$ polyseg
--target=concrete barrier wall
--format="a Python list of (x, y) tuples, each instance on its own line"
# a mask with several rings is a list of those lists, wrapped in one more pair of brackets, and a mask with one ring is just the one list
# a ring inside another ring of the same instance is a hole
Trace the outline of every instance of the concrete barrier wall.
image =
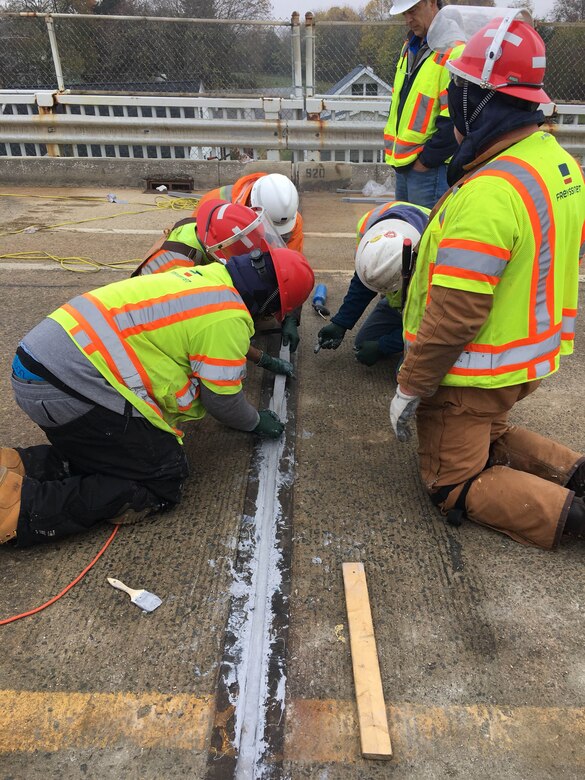
[(156, 179), (164, 183), (168, 180), (171, 189), (173, 180), (188, 178), (193, 179), (193, 191), (204, 192), (219, 186), (232, 183), (243, 175), (256, 171), (277, 172), (290, 177), (301, 191), (330, 191), (339, 188), (361, 189), (367, 181), (373, 180), (383, 184), (391, 173), (391, 169), (383, 164), (367, 164), (332, 162), (305, 162), (301, 163), (257, 161), (246, 163), (213, 160), (207, 161), (147, 159), (61, 158), (13, 158), (0, 158), (0, 183), (4, 185), (11, 184), (37, 186), (89, 186), (146, 188), (147, 179)]

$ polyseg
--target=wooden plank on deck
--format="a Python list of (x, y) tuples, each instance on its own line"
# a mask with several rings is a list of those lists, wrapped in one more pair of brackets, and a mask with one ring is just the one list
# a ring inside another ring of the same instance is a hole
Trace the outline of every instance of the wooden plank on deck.
[(352, 661), (360, 731), (362, 755), (366, 758), (387, 760), (393, 757), (375, 639), (364, 566), (360, 562), (342, 563), (349, 629)]

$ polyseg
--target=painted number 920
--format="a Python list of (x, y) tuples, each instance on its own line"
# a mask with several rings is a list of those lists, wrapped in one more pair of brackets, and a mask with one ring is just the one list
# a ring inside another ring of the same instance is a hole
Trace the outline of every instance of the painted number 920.
[(306, 177), (310, 179), (321, 179), (325, 178), (325, 169), (320, 166), (316, 167), (307, 167), (305, 170)]

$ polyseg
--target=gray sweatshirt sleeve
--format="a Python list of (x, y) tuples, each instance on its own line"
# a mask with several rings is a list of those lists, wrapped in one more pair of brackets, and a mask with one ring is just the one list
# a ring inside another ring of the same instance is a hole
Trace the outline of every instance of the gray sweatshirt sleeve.
[(245, 431), (252, 431), (257, 425), (260, 418), (257, 410), (247, 400), (243, 391), (229, 395), (221, 395), (214, 393), (201, 382), (200, 386), (201, 394), (201, 401), (206, 410), (218, 421), (232, 428)]

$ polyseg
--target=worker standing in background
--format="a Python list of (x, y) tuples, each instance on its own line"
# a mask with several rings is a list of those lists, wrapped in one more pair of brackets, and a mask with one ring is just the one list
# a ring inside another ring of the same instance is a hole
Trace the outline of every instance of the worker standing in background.
[(395, 0), (390, 15), (403, 14), (410, 30), (397, 64), (389, 115), (384, 133), (385, 145), (385, 162), (393, 167), (396, 176), (395, 199), (431, 208), (447, 189), (446, 163), (457, 148), (447, 103), (447, 89), (449, 74), (445, 67), (448, 60), (458, 55), (463, 47), (454, 47), (443, 53), (433, 52), (428, 46), (426, 37), (430, 26), (442, 4), (441, 0)]
[(449, 104), (459, 146), (449, 167), (450, 191), (438, 206), (422, 239), (404, 315), (406, 355), (399, 373), (399, 386), (390, 408), (391, 422), (400, 442), (409, 438), (409, 420), (416, 414), (421, 477), (432, 499), (449, 521), (459, 525), (463, 517), (502, 532), (520, 542), (548, 549), (556, 547), (563, 533), (585, 534), (585, 457), (555, 441), (509, 423), (508, 416), (515, 404), (536, 390), (543, 378), (557, 372), (561, 356), (572, 354), (577, 307), (580, 248), (585, 237), (585, 186), (579, 165), (550, 134), (538, 129), (544, 118), (538, 104), (551, 102), (543, 88), (546, 61), (544, 43), (532, 26), (510, 14), (487, 23), (469, 39), (461, 56), (447, 64), (453, 76), (449, 88)]
[(406, 237), (410, 240), (415, 252), (428, 219), (429, 209), (398, 201), (392, 201), (368, 211), (359, 221), (357, 228), (356, 269), (340, 309), (318, 333), (318, 344), (325, 349), (338, 349), (347, 331), (352, 329), (377, 294), (383, 295), (358, 332), (354, 344), (355, 355), (358, 361), (369, 366), (374, 365), (379, 359), (403, 352), (401, 284), (403, 242)]
[(246, 355), (256, 320), (266, 312), (280, 319), (306, 299), (314, 284), (313, 272), (302, 254), (264, 244), (261, 250), (232, 257), (226, 264), (216, 263), (123, 280), (76, 297), (44, 319), (20, 342), (13, 363), (12, 385), (18, 406), (43, 430), (50, 444), (19, 449), (0, 448), (0, 544), (15, 539), (20, 548), (86, 531), (99, 522), (133, 523), (152, 513), (170, 508), (179, 502), (188, 468), (182, 445), (182, 422), (201, 419), (207, 412), (229, 427), (271, 438), (279, 438), (285, 426), (271, 410), (257, 411), (245, 398), (241, 384), (246, 372)]
[[(225, 201), (212, 199), (206, 201), (200, 213), (203, 220), (204, 235), (199, 237), (196, 217), (190, 217), (179, 221), (158, 240), (148, 251), (144, 261), (132, 272), (132, 277), (158, 273), (180, 268), (190, 268), (216, 261), (226, 263), (233, 255), (249, 253), (252, 249), (260, 249), (263, 241), (275, 247), (284, 247), (284, 243), (263, 211)], [(247, 354), (247, 359), (272, 373), (293, 376), (294, 367), (291, 362), (271, 356), (251, 344)]]

